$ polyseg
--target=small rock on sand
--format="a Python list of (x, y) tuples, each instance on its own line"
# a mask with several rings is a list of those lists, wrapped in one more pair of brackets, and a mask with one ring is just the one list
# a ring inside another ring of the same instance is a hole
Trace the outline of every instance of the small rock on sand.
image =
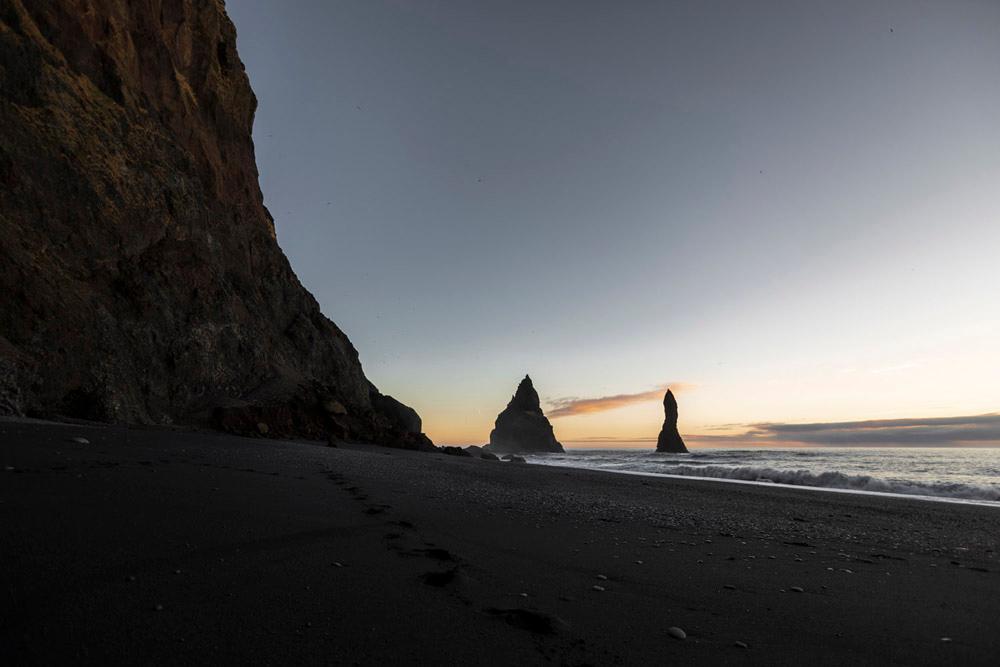
[(90, 444), (90, 441), (86, 438), (77, 436), (79, 437), (73, 437), (68, 440), (77, 444), (86, 445)]
[(734, 641), (734, 646), (738, 648), (747, 649), (748, 645), (744, 642), (740, 641)]
[(677, 626), (672, 626), (667, 629), (667, 634), (675, 639), (682, 640), (686, 639), (687, 635), (685, 631)]
[(606, 580), (609, 578), (605, 575), (603, 574), (600, 574), (596, 575), (596, 578), (600, 580)]
[(789, 588), (790, 592), (801, 593), (805, 591), (802, 587), (794, 586)]
[(594, 585), (593, 587), (592, 585), (592, 590), (599, 592), (604, 592), (606, 589), (602, 586), (598, 585)]

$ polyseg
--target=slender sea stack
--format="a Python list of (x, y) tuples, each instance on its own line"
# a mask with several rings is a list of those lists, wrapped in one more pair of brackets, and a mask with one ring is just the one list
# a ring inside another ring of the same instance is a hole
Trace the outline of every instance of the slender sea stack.
[(236, 32), (220, 0), (4, 0), (0, 5), (0, 241), (0, 415), (65, 416), (116, 422), (210, 424), (236, 433), (341, 438), (433, 450), (414, 411), (380, 392), (366, 379), (354, 346), (300, 283), (278, 245), (272, 218), (263, 204), (251, 136), (256, 100), (236, 49)]
[(672, 392), (668, 389), (665, 395), (663, 403), (665, 414), (665, 419), (658, 438), (656, 452), (687, 453), (688, 451), (677, 429), (678, 413), (677, 403)]
[(519, 385), (515, 394), (507, 406), (497, 417), (494, 428), (490, 435), (490, 451), (499, 453), (564, 452), (563, 447), (555, 438), (551, 424), (542, 412), (538, 395), (529, 376), (526, 375)]

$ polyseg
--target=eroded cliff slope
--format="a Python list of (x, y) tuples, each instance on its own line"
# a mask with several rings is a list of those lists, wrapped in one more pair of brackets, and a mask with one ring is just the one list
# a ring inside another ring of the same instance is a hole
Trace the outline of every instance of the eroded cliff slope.
[(219, 0), (0, 0), (0, 412), (153, 423), (213, 423), (232, 430), (322, 436), (331, 431), (343, 437), (425, 447), (416, 413), (374, 389), (364, 375), (355, 349), (299, 282), (277, 244), (272, 219), (262, 203), (251, 135), (256, 101), (236, 49), (236, 32)]

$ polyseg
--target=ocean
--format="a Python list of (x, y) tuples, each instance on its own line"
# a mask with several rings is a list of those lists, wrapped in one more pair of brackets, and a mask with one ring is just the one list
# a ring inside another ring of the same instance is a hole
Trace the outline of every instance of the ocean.
[(611, 471), (626, 473), (726, 480), (745, 483), (771, 484), (862, 493), (893, 494), (1000, 506), (1000, 448), (823, 448), (740, 449), (697, 449), (688, 454), (669, 454), (637, 449), (570, 449), (564, 454), (527, 455), (528, 462), (539, 464)]

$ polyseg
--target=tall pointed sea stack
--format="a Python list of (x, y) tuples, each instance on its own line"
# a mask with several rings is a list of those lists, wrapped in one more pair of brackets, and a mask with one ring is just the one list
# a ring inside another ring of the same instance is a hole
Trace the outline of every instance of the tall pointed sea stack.
[(489, 448), (494, 452), (508, 453), (563, 452), (563, 447), (555, 438), (551, 424), (542, 412), (538, 395), (529, 376), (526, 375), (519, 385), (515, 394), (507, 406), (497, 417), (494, 428), (490, 435)]
[(656, 451), (659, 452), (682, 453), (687, 453), (688, 451), (677, 429), (678, 413), (677, 403), (672, 391), (668, 390), (664, 397), (663, 406), (664, 404), (665, 419), (660, 433), (658, 437)]

